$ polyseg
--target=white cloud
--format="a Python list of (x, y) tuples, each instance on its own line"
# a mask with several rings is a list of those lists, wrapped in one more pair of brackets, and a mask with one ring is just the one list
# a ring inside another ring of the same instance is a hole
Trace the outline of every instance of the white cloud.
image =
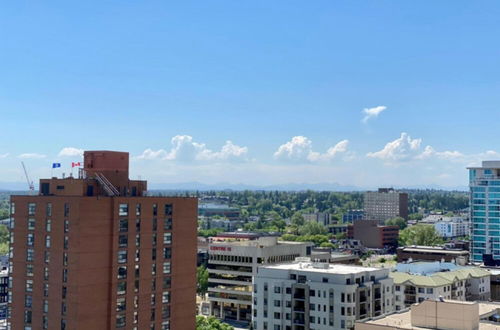
[(388, 108), (385, 106), (378, 106), (376, 107), (363, 109), (362, 114), (363, 112), (364, 116), (362, 120), (363, 123), (367, 123), (371, 118), (374, 118), (379, 117), (377, 116)]
[(24, 153), (22, 154), (21, 154), (17, 157), (24, 159), (41, 159), (46, 157), (47, 156), (43, 154), (33, 153)]
[(0, 159), (5, 158), (7, 158), (9, 155), (9, 153), (4, 153), (6, 154), (0, 154)]
[(382, 150), (367, 153), (368, 157), (381, 159), (387, 162), (401, 162), (413, 160), (422, 160), (434, 158), (455, 161), (461, 161), (466, 160), (467, 156), (457, 151), (437, 151), (432, 146), (428, 145), (423, 148), (421, 147), (422, 139), (412, 139), (407, 133), (403, 132), (399, 138), (386, 144)]
[(329, 148), (326, 153), (315, 152), (312, 148), (312, 142), (309, 138), (302, 136), (294, 136), (291, 140), (280, 146), (274, 154), (274, 158), (279, 160), (308, 161), (314, 162), (319, 161), (326, 161), (334, 159), (340, 154), (346, 153), (349, 141), (347, 140), (343, 140), (339, 142), (334, 146)]
[(402, 161), (411, 159), (419, 155), (420, 151), (421, 139), (412, 139), (407, 133), (403, 132), (399, 138), (393, 141), (387, 143), (383, 149), (379, 151), (375, 152), (371, 152), (367, 153), (367, 156), (373, 158), (377, 158), (389, 161)]
[(172, 148), (168, 151), (161, 149), (157, 150), (147, 149), (142, 154), (136, 158), (141, 159), (154, 159), (173, 160), (186, 162), (191, 161), (218, 161), (241, 160), (245, 160), (248, 152), (248, 148), (239, 146), (228, 140), (223, 146), (220, 151), (213, 151), (207, 148), (205, 144), (201, 143), (195, 142), (192, 136), (186, 135), (176, 135), (171, 140)]
[(84, 150), (72, 147), (65, 147), (59, 152), (58, 156), (61, 157), (83, 157)]

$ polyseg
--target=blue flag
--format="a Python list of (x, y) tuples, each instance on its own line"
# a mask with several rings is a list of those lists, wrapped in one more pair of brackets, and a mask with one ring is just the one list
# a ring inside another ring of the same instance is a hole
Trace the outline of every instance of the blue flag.
[(61, 163), (53, 163), (52, 166), (52, 168), (57, 168), (61, 167)]

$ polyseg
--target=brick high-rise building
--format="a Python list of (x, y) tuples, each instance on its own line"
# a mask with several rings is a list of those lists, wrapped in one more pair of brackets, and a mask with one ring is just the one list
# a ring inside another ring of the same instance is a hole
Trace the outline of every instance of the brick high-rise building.
[(401, 217), (408, 220), (408, 194), (406, 193), (396, 191), (391, 188), (379, 188), (378, 191), (369, 191), (364, 193), (364, 204), (365, 218), (369, 220), (376, 220), (382, 223), (389, 219), (396, 217)]
[(10, 273), (11, 287), (9, 292), (8, 319), (11, 329), (195, 329), (196, 254), (197, 202), (196, 198), (152, 197), (145, 196), (147, 181), (128, 180), (129, 156), (127, 152), (89, 151), (84, 153), (84, 166), (77, 177), (44, 179), (40, 180), (40, 194), (36, 196), (11, 196), (11, 218)]

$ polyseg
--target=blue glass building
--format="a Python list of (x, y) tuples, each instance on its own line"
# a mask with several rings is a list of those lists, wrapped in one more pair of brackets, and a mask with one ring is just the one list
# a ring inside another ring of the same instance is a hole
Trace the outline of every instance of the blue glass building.
[(471, 239), (471, 260), (474, 262), (483, 262), (488, 265), (500, 265), (500, 161), (482, 161), (482, 167), (468, 167), (469, 173), (470, 199)]

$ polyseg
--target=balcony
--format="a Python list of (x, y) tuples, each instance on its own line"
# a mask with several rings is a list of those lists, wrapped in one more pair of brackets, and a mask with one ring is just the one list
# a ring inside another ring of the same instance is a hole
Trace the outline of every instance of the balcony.
[(405, 294), (410, 295), (416, 295), (416, 289), (414, 288), (406, 288), (404, 291)]

